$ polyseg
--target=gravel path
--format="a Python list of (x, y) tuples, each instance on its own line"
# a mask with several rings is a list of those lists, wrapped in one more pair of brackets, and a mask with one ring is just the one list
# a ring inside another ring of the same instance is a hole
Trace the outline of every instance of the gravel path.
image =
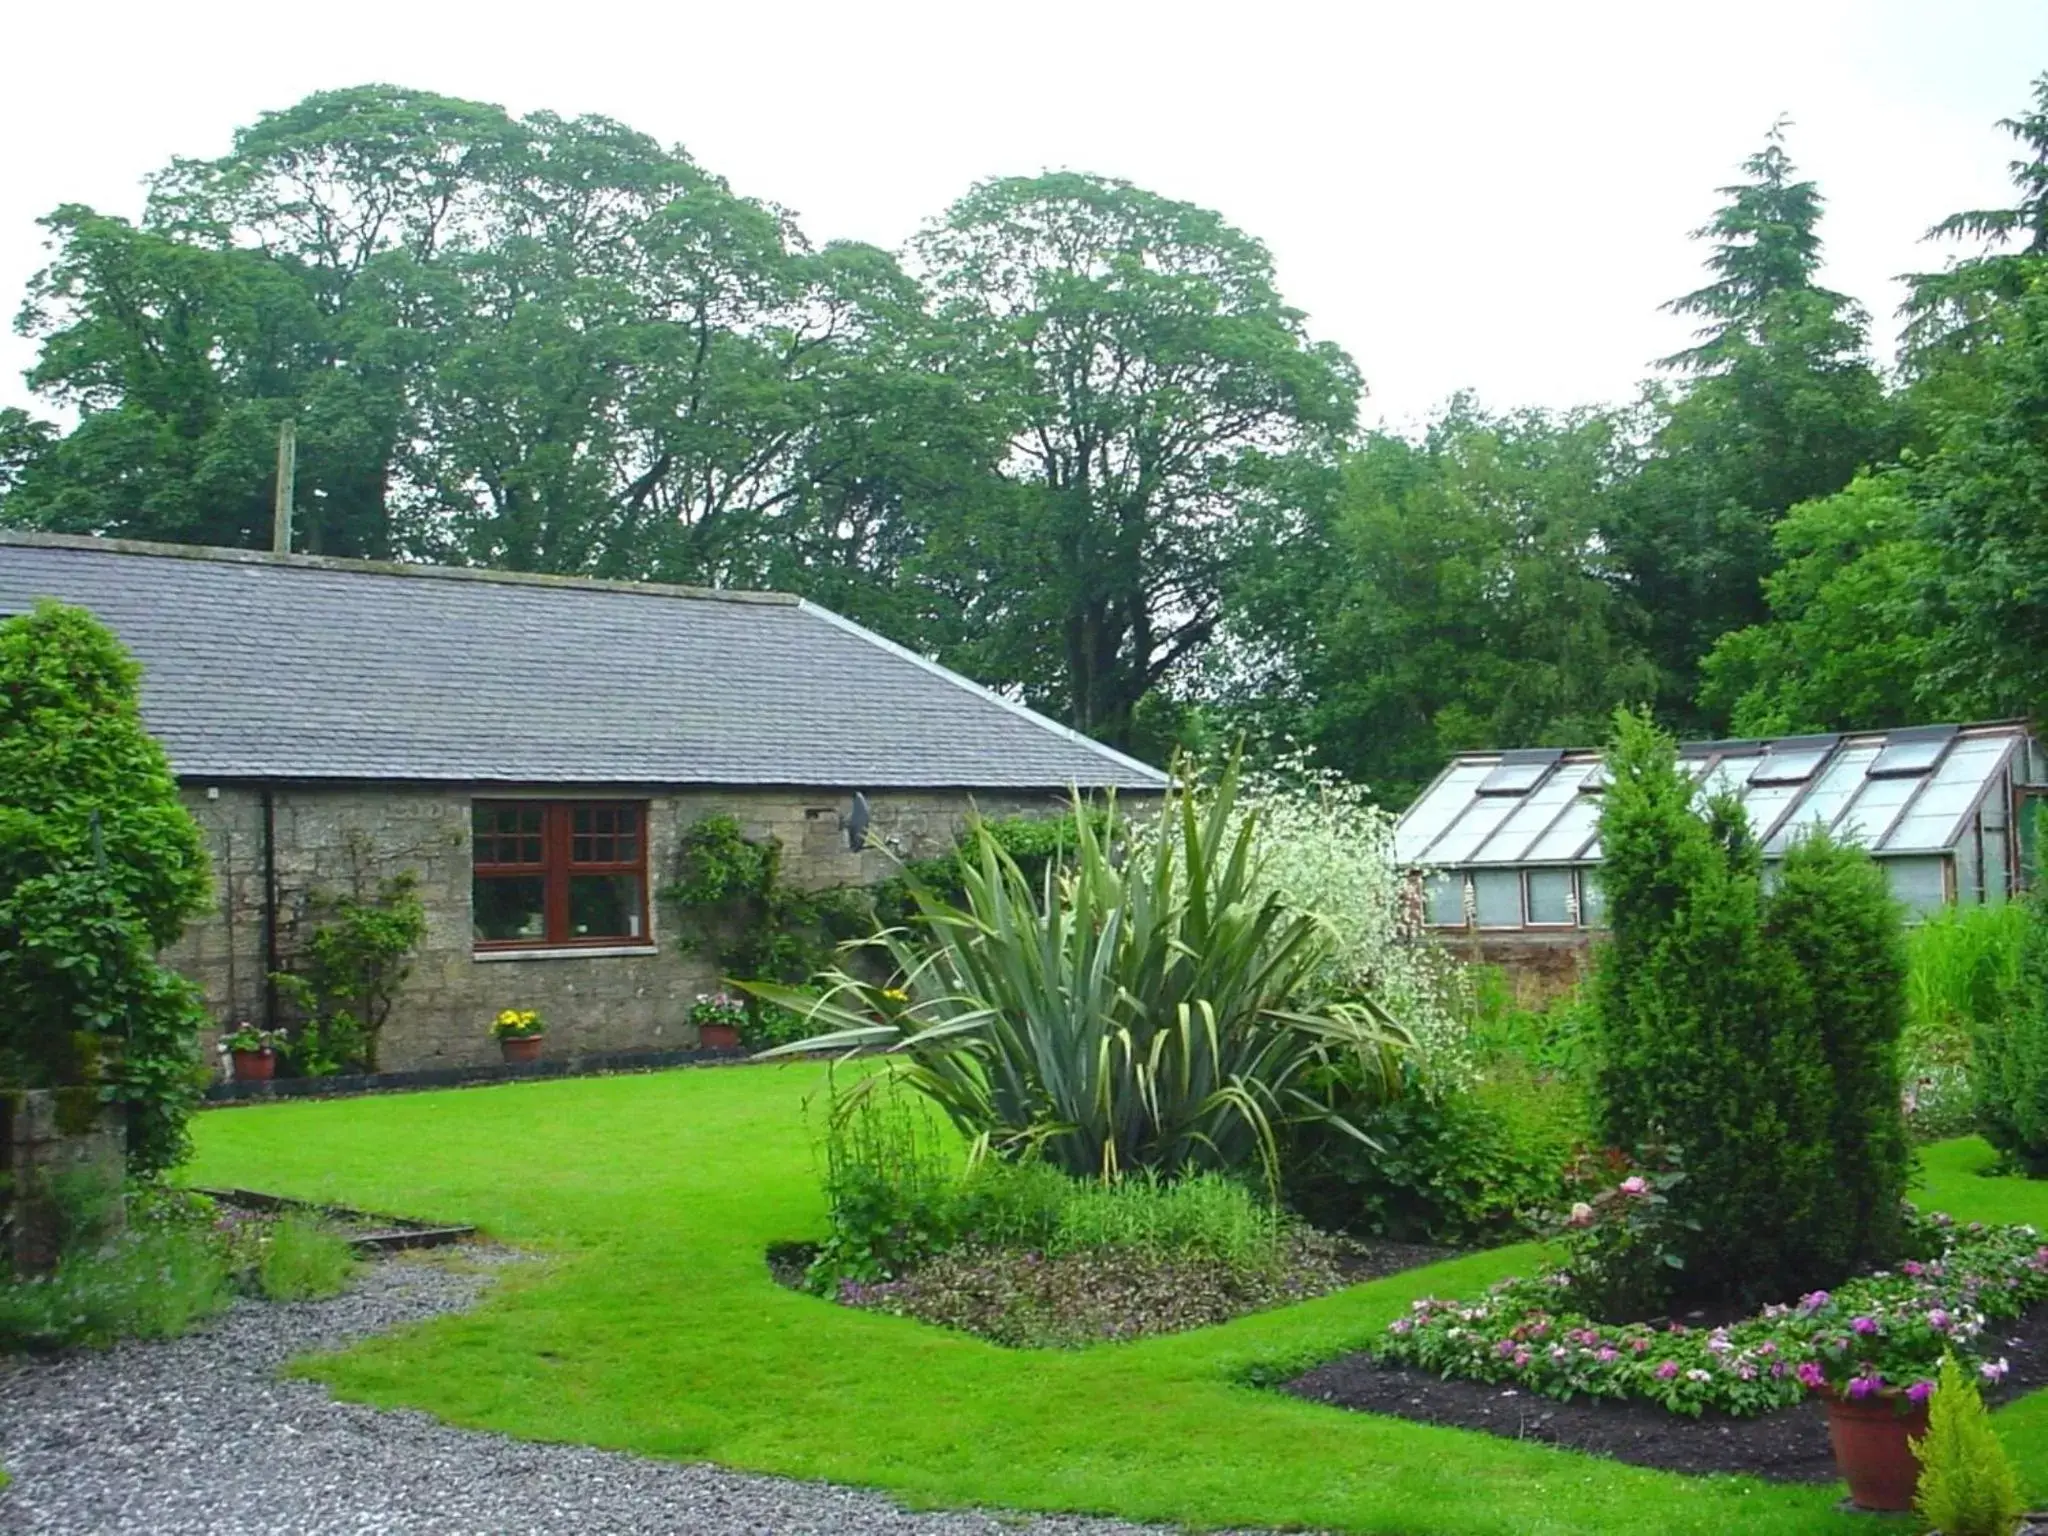
[(535, 1444), (441, 1425), (429, 1416), (334, 1402), (317, 1383), (279, 1379), (276, 1369), (290, 1357), (475, 1303), (497, 1265), (519, 1261), (501, 1250), (467, 1248), (460, 1265), (400, 1258), (366, 1265), (349, 1293), (332, 1301), (285, 1305), (244, 1301), (185, 1339), (0, 1366), (0, 1461), (16, 1479), (0, 1496), (0, 1532), (60, 1536), (326, 1536), (330, 1533), (433, 1533), (437, 1536), (636, 1536), (640, 1533), (855, 1533), (884, 1536), (1130, 1536), (1141, 1528), (1110, 1521), (999, 1516), (981, 1512), (907, 1513), (879, 1494), (575, 1447)]

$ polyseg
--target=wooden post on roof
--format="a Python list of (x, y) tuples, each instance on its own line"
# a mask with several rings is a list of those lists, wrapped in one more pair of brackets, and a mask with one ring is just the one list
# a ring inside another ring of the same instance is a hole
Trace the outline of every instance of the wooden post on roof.
[(288, 419), (280, 424), (278, 440), (273, 535), (273, 552), (281, 554), (290, 554), (292, 544), (292, 515), (295, 484), (295, 421)]

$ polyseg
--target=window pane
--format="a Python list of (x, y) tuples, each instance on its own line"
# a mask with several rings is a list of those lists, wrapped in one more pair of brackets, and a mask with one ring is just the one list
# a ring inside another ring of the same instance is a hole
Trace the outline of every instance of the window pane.
[(1983, 862), (1982, 877), (1984, 900), (1988, 905), (2003, 905), (2008, 896), (2009, 870), (2007, 834), (2003, 829), (1985, 828), (1982, 838)]
[(600, 938), (639, 939), (643, 933), (639, 876), (627, 874), (572, 875), (569, 880), (569, 936), (577, 939)]
[(1428, 920), (1431, 925), (1442, 927), (1463, 927), (1465, 923), (1465, 878), (1458, 874), (1439, 874), (1430, 880), (1428, 900)]
[(1472, 876), (1477, 914), (1477, 925), (1481, 927), (1521, 927), (1522, 923), (1520, 874), (1516, 871), (1474, 871)]
[(1943, 870), (1944, 860), (1938, 857), (1888, 858), (1882, 861), (1893, 896), (1914, 913), (1923, 915), (1940, 909), (1945, 901)]
[(1581, 920), (1584, 925), (1591, 928), (1606, 927), (1604, 896), (1597, 870), (1585, 869), (1580, 871), (1580, 894)]
[(1527, 903), (1528, 921), (1532, 924), (1568, 925), (1573, 921), (1572, 904), (1573, 874), (1569, 869), (1545, 869), (1527, 871)]
[(539, 941), (545, 937), (545, 886), (541, 876), (477, 876), (473, 881), (473, 928), (477, 942)]

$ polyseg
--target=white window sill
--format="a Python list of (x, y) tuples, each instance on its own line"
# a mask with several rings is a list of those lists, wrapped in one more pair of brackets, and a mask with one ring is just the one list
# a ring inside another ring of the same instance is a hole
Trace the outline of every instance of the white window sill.
[(658, 953), (657, 947), (649, 944), (627, 944), (611, 946), (573, 946), (483, 950), (473, 950), (472, 959), (478, 962), (493, 962), (638, 956), (647, 957)]

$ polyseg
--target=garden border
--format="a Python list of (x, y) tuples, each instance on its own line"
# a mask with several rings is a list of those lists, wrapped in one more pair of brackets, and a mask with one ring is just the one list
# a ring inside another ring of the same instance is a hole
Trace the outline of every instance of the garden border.
[(359, 1253), (388, 1253), (452, 1245), (477, 1235), (476, 1226), (463, 1224), (436, 1224), (359, 1210), (349, 1206), (307, 1201), (239, 1187), (193, 1186), (193, 1191), (225, 1204), (256, 1211), (310, 1213), (331, 1219), (377, 1225), (378, 1230), (347, 1237), (348, 1244)]
[(468, 1066), (320, 1077), (216, 1082), (202, 1095), (207, 1106), (268, 1102), (276, 1099), (342, 1097), (394, 1091), (443, 1089), (523, 1080), (605, 1075), (615, 1073), (746, 1062), (753, 1054), (744, 1048), (697, 1047), (688, 1049), (578, 1053), (526, 1063), (485, 1063)]

